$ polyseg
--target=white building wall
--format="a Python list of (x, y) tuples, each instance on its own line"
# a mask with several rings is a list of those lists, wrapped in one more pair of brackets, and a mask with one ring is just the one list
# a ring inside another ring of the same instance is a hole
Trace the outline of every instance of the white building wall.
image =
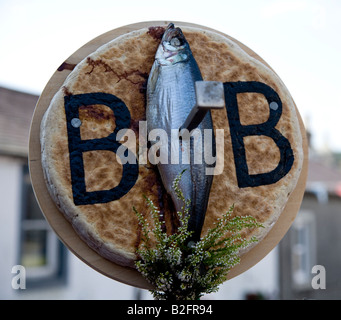
[(0, 299), (13, 299), (15, 294), (11, 284), (13, 278), (16, 274), (11, 274), (12, 267), (18, 263), (19, 234), (18, 229), (20, 219), (21, 191), (22, 161), (18, 159), (5, 157), (0, 156)]
[(207, 299), (232, 300), (242, 300), (246, 298), (246, 294), (254, 294), (261, 293), (265, 299), (277, 299), (279, 294), (279, 250), (276, 246), (267, 256), (254, 266), (245, 272), (221, 285), (218, 292), (206, 296)]
[(111, 279), (92, 269), (79, 259), (72, 255), (72, 259), (69, 259), (69, 272), (68, 281), (70, 289), (67, 293), (66, 298), (69, 299), (90, 299), (127, 300), (134, 299), (134, 287), (126, 285), (117, 281)]
[(135, 299), (135, 289), (132, 287), (113, 280), (99, 273), (88, 266), (70, 252), (68, 252), (67, 280), (64, 284), (51, 286), (44, 288), (28, 288), (17, 293), (15, 297), (17, 299), (50, 300), (48, 299), (59, 300), (128, 300)]

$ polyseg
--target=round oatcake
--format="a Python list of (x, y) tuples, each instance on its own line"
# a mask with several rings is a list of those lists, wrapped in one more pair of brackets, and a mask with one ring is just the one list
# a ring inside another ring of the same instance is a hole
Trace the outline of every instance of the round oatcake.
[[(142, 160), (134, 169), (138, 174), (130, 177), (124, 173), (125, 167), (116, 157), (115, 152), (107, 146), (107, 138), (125, 123), (135, 134), (136, 140), (129, 139), (131, 154), (138, 158), (140, 144), (145, 137), (141, 129), (140, 122), (145, 120), (145, 92), (147, 80), (164, 28), (154, 26), (125, 34), (107, 43), (81, 61), (70, 74), (54, 97), (41, 122), (41, 140), (42, 164), (48, 189), (55, 203), (83, 240), (103, 257), (123, 266), (134, 266), (135, 252), (141, 241), (141, 230), (132, 207), (145, 214), (147, 209), (143, 194), (152, 199), (164, 215), (166, 232), (173, 232), (177, 225), (171, 200), (163, 187), (156, 167)], [(228, 109), (212, 111), (214, 129), (224, 129), (223, 156), (218, 174), (214, 176), (202, 234), (212, 227), (214, 222), (234, 204), (234, 215), (252, 215), (265, 227), (247, 231), (249, 236), (255, 236), (260, 240), (266, 235), (282, 213), (290, 194), (295, 187), (301, 171), (303, 159), (302, 138), (294, 102), (290, 94), (280, 79), (268, 66), (246, 53), (237, 43), (218, 33), (188, 26), (181, 27), (201, 71), (204, 80), (228, 83), (252, 82), (265, 84), (277, 93), (282, 103), (280, 117), (273, 129), (290, 143), (292, 154), (290, 158), (283, 158), (273, 136), (263, 133), (245, 135), (241, 138), (245, 148), (234, 151), (230, 128), (235, 124), (228, 117)], [(278, 105), (270, 106), (264, 94), (255, 92), (245, 92), (236, 94), (240, 126), (244, 128), (258, 127), (269, 120), (271, 111), (278, 109)], [(238, 180), (236, 167), (244, 156), (247, 166), (244, 175), (255, 176), (273, 172), (281, 161), (290, 166), (290, 170), (277, 181), (253, 186), (244, 185)], [(85, 185), (85, 193), (98, 194), (106, 190), (126, 190), (115, 200), (109, 201), (92, 199), (87, 202), (75, 201), (77, 172), (81, 172)], [(66, 115), (66, 104), (77, 97), (89, 97), (89, 102), (80, 102), (74, 117)], [(117, 112), (106, 104), (100, 102), (103, 97), (117, 97), (122, 110)], [(70, 151), (78, 149), (75, 141), (88, 142), (87, 149), (70, 156)], [(77, 140), (69, 136), (74, 132), (78, 134)]]

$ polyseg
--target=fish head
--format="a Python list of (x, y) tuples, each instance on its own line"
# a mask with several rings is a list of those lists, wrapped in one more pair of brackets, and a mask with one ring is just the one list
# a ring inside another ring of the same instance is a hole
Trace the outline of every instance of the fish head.
[(155, 57), (157, 61), (158, 61), (160, 65), (173, 65), (180, 62), (184, 62), (189, 60), (191, 54), (192, 54), (188, 43), (180, 28), (175, 28), (174, 24), (170, 23), (166, 29), (164, 33), (162, 38)]

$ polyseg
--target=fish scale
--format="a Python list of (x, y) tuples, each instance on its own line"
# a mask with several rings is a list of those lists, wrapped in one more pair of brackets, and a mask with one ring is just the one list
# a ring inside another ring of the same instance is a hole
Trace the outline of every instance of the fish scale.
[[(147, 86), (147, 106), (146, 115), (148, 132), (154, 129), (164, 129), (168, 136), (168, 164), (157, 163), (157, 165), (164, 187), (171, 196), (176, 210), (180, 212), (183, 204), (177, 197), (172, 187), (174, 179), (184, 170), (179, 186), (183, 193), (185, 198), (191, 200), (189, 211), (190, 216), (188, 229), (193, 232), (192, 241), (199, 240), (206, 212), (213, 175), (206, 175), (206, 167), (210, 167), (204, 162), (204, 129), (214, 129), (209, 111), (198, 127), (201, 133), (202, 154), (196, 154), (195, 146), (191, 142), (188, 155), (188, 149), (181, 145), (179, 139), (172, 141), (171, 136), (171, 129), (180, 129), (191, 110), (196, 105), (195, 82), (202, 80), (201, 73), (188, 44), (181, 30), (170, 23), (164, 34), (155, 56), (155, 60), (150, 73)], [(170, 152), (178, 149), (179, 147), (179, 163), (171, 163)], [(193, 164), (194, 155), (201, 157), (201, 164)], [(181, 163), (182, 156), (190, 157), (191, 163)], [(212, 133), (212, 150), (215, 155), (215, 145), (214, 136)], [(172, 47), (171, 43), (177, 44)]]

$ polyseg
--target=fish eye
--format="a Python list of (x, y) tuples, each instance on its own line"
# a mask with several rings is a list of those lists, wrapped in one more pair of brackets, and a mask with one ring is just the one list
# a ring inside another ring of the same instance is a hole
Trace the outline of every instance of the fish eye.
[(174, 46), (180, 46), (181, 44), (181, 43), (180, 39), (176, 38), (172, 38), (170, 42), (171, 45)]

